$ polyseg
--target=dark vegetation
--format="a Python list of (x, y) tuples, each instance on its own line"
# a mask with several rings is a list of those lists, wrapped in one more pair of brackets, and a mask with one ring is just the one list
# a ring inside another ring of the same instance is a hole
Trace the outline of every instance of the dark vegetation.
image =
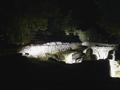
[(82, 89), (86, 90), (90, 89), (105, 90), (107, 89), (114, 90), (112, 89), (119, 90), (120, 86), (119, 85), (119, 79), (113, 79), (109, 77), (109, 62), (107, 61), (84, 61), (83, 63), (79, 64), (67, 65), (64, 63), (57, 62), (53, 60), (49, 61), (42, 61), (35, 59), (29, 59), (25, 57), (21, 57), (21, 55), (15, 54), (16, 55), (12, 55), (0, 57), (1, 59), (2, 57), (1, 61), (2, 71), (1, 69), (2, 86), (3, 86), (5, 90), (9, 88), (9, 89), (18, 90), (51, 90), (55, 89), (59, 90), (74, 89)]
[[(78, 42), (82, 41), (81, 38), (84, 38), (80, 32), (80, 29), (87, 37), (88, 41), (92, 42), (111, 43), (115, 43), (119, 44), (119, 40), (120, 34), (119, 35), (120, 29), (119, 25), (120, 23), (120, 17), (119, 19), (120, 13), (119, 14), (120, 9), (119, 0), (91, 0), (79, 1), (75, 0), (74, 2), (70, 1), (66, 3), (61, 1), (62, 0), (55, 1), (57, 0), (16, 0), (8, 0), (0, 3), (0, 14), (1, 12), (0, 19), (0, 48), (2, 48), (0, 52), (4, 52), (2, 54), (9, 51), (9, 50), (7, 50), (6, 46), (23, 45), (29, 44), (32, 43), (42, 43), (54, 41), (71, 42)], [(78, 34), (76, 35), (73, 33), (77, 31), (75, 30), (78, 30)], [(16, 50), (11, 51), (12, 52)]]
[[(109, 77), (108, 61), (95, 61), (83, 62), (82, 64), (68, 65), (61, 63), (56, 62), (53, 60), (48, 62), (44, 62), (36, 59), (29, 59), (20, 55), (14, 54), (17, 52), (18, 48), (24, 45), (32, 43), (43, 43), (49, 41), (63, 41), (67, 42), (80, 41), (74, 35), (75, 30), (80, 30), (87, 32), (88, 30), (87, 37), (88, 35), (91, 41), (103, 42), (108, 43), (118, 43), (119, 45), (120, 39), (120, 21), (120, 1), (118, 0), (78, 0), (70, 1), (66, 3), (61, 0), (56, 1), (54, 0), (5, 0), (0, 3), (0, 48), (1, 72), (1, 81), (3, 89), (7, 90), (6, 88), (18, 90), (55, 90), (62, 89), (60, 90), (67, 89), (85, 89), (108, 90), (106, 89), (119, 90), (120, 88), (119, 83), (120, 79), (113, 79)], [(65, 32), (70, 33), (67, 37)], [(88, 29), (92, 27), (94, 29)], [(90, 32), (95, 32), (93, 33)]]
[[(63, 41), (75, 41), (77, 40), (72, 40), (73, 37), (75, 37), (73, 33), (77, 30), (81, 30), (87, 32), (87, 35), (89, 39), (89, 41), (96, 42), (115, 43), (119, 43), (119, 23), (119, 15), (120, 6), (118, 0), (94, 0), (88, 1), (90, 0), (80, 1), (79, 2), (76, 0), (73, 2), (74, 1), (70, 1), (66, 3), (61, 1), (61, 0), (56, 1), (54, 0), (16, 0), (6, 0), (8, 1), (3, 1), (0, 5), (0, 14), (1, 12), (0, 20), (0, 42), (3, 43), (8, 44), (25, 45), (32, 42), (30, 41), (32, 40), (41, 41), (41, 42), (50, 37), (56, 38), (56, 40)], [(65, 32), (69, 33), (69, 37), (68, 35), (67, 37)], [(36, 36), (40, 36), (37, 39)], [(40, 38), (45, 38), (43, 39)]]

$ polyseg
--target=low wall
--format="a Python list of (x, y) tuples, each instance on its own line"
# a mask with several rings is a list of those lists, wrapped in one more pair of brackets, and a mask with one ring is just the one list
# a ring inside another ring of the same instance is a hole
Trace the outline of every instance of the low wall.
[[(33, 45), (33, 44), (23, 47), (19, 52), (20, 54), (21, 52), (23, 56), (38, 58), (41, 58), (42, 56), (47, 54), (48, 53), (56, 52), (57, 51), (67, 50), (71, 50), (73, 47), (81, 45), (82, 46), (87, 46), (88, 48), (82, 52), (85, 53), (86, 53), (87, 49), (92, 47), (93, 53), (94, 54), (97, 56), (97, 60), (102, 59), (104, 60), (105, 59), (108, 57), (108, 54), (110, 50), (115, 50), (117, 49), (117, 45), (111, 44), (94, 43), (88, 43), (90, 42), (82, 43), (68, 43), (56, 42), (52, 42), (50, 43), (43, 44), (41, 45), (42, 44)], [(114, 58), (110, 59), (109, 63), (110, 61), (110, 76), (113, 77), (120, 77), (120, 67), (119, 63), (115, 61), (115, 53), (113, 53), (113, 57)], [(74, 53), (69, 53), (71, 54), (68, 54), (66, 63), (71, 64), (76, 63), (75, 60), (72, 59), (72, 54)]]
[(55, 42), (50, 42), (52, 43), (41, 44), (43, 45), (39, 44), (35, 45), (32, 44), (28, 46), (23, 47), (22, 50), (19, 51), (20, 54), (21, 52), (23, 56), (32, 57), (39, 58), (47, 53), (52, 53), (53, 52), (65, 50), (69, 50), (74, 47), (77, 46), (81, 45), (81, 43), (69, 43)]
[[(117, 50), (117, 46), (119, 46), (115, 44), (111, 44), (97, 43), (90, 42), (89, 42), (82, 43), (82, 46), (87, 46), (87, 47), (92, 49), (93, 50), (93, 54), (97, 56), (97, 60), (102, 59), (106, 59), (108, 56), (109, 51), (112, 50)], [(111, 60), (115, 60), (115, 52), (113, 56), (114, 58)], [(83, 51), (85, 52), (83, 53), (86, 53), (87, 49)]]
[[(20, 54), (21, 52), (23, 56), (32, 57), (39, 58), (47, 53), (51, 53), (53, 52), (65, 50), (69, 50), (76, 46), (82, 45), (83, 46), (87, 46), (88, 48), (92, 48), (93, 52), (93, 54), (94, 54), (96, 55), (98, 60), (101, 59), (106, 59), (108, 55), (108, 52), (111, 50), (116, 50), (117, 45), (113, 44), (108, 44), (96, 43), (90, 42), (80, 43), (76, 43), (72, 42), (74, 43), (70, 43), (54, 42), (49, 42), (51, 43), (39, 44), (33, 45), (33, 44), (23, 47), (22, 50), (19, 51)], [(83, 53), (87, 53), (86, 52), (87, 49), (83, 51)]]

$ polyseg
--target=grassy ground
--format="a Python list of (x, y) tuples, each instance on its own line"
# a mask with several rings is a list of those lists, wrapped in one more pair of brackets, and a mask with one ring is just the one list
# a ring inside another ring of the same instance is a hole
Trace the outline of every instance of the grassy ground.
[(108, 61), (87, 61), (80, 64), (66, 65), (65, 63), (53, 61), (39, 61), (41, 60), (31, 58), (29, 59), (20, 55), (16, 54), (12, 55), (2, 56), (0, 57), (1, 63), (1, 78), (2, 86), (5, 88), (0, 90), (6, 90), (10, 89), (15, 90), (70, 90), (68, 89), (75, 90), (79, 89), (86, 90), (90, 89), (101, 90), (109, 90), (107, 89), (114, 90), (120, 90), (120, 80), (118, 79), (113, 79), (109, 77), (109, 65)]

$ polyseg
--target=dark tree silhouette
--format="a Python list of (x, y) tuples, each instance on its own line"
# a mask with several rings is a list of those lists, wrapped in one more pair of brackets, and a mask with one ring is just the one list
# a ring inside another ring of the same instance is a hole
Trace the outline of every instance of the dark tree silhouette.
[[(56, 11), (52, 9), (56, 7), (55, 6), (52, 2), (53, 0), (52, 1), (46, 0), (28, 0), (16, 0), (18, 1), (12, 0), (14, 1), (6, 2), (10, 4), (6, 4), (4, 1), (3, 5), (7, 5), (6, 7), (2, 6), (1, 7), (1, 12), (2, 14), (0, 23), (1, 23), (0, 27), (1, 31), (0, 29), (1, 34), (5, 36), (6, 37), (5, 41), (8, 43), (17, 44), (27, 44), (34, 35), (34, 34), (40, 30), (46, 30), (48, 25), (48, 19), (54, 15)], [(11, 8), (6, 8), (9, 7)]]
[(99, 9), (101, 13), (100, 16), (100, 21), (98, 23), (109, 35), (111, 37), (115, 37), (117, 41), (118, 40), (119, 42), (120, 32), (120, 1), (118, 0), (95, 0), (98, 5), (99, 5)]

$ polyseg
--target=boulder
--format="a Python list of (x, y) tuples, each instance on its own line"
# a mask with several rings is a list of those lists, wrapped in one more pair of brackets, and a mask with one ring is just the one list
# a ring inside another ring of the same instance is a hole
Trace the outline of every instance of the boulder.
[(115, 60), (115, 50), (110, 50), (108, 53), (108, 55), (106, 59), (111, 60)]
[(83, 52), (77, 52), (72, 55), (72, 59), (75, 60), (81, 57), (82, 53)]
[(110, 50), (108, 54), (114, 54), (114, 50)]
[(90, 48), (88, 49), (87, 49), (86, 53), (83, 58), (83, 61), (96, 60), (97, 60), (97, 59), (96, 55), (93, 54), (93, 50)]
[(60, 54), (56, 55), (55, 54), (55, 59), (59, 61), (61, 61), (65, 59), (64, 55)]
[(118, 59), (119, 61), (120, 57), (120, 46), (119, 44), (117, 48), (116, 55), (115, 53), (116, 59)]
[(75, 60), (76, 63), (82, 62), (82, 59), (84, 55), (83, 52), (77, 52), (72, 55), (72, 60)]
[(82, 52), (89, 47), (86, 46), (76, 46), (71, 49), (74, 51)]
[(112, 59), (113, 59), (113, 55), (109, 54), (106, 59), (109, 59), (107, 60)]

